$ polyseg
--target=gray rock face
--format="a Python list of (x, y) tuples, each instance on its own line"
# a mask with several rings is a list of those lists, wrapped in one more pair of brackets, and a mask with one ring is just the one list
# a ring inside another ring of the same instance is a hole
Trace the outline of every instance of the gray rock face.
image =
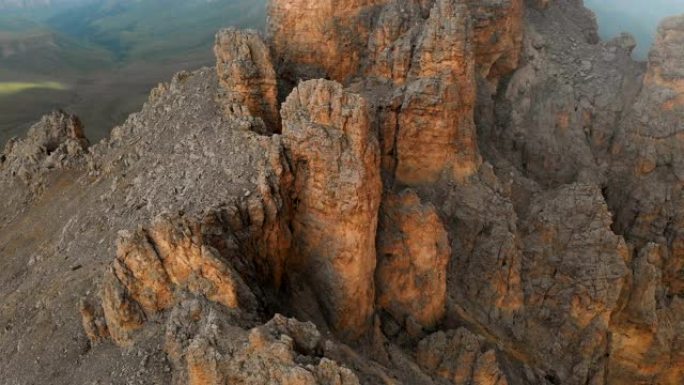
[(83, 127), (78, 117), (67, 114), (62, 111), (56, 111), (44, 117), (40, 121), (30, 128), (24, 139), (13, 138), (5, 144), (5, 148), (0, 155), (0, 171), (6, 178), (17, 177), (25, 183), (30, 185), (32, 176), (53, 168), (64, 168), (74, 163), (78, 157), (84, 155), (89, 144), (83, 133)]
[(89, 148), (77, 118), (57, 111), (35, 125), (25, 139), (12, 140), (0, 157), (0, 371), (8, 384), (143, 383), (202, 384), (349, 384), (607, 385), (640, 384), (679, 385), (684, 383), (684, 219), (682, 123), (684, 116), (684, 16), (664, 20), (647, 64), (632, 61), (633, 39), (627, 34), (606, 42), (598, 41), (595, 20), (579, 1), (371, 0), (326, 1), (272, 0), (268, 41), (254, 33), (227, 29), (216, 36), (217, 68), (181, 73), (153, 90), (146, 105), (103, 141)]

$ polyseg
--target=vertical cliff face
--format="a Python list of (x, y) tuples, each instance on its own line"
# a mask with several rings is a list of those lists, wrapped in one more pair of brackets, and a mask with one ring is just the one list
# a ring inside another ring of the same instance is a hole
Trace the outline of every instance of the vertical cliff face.
[(517, 69), (520, 60), (523, 36), (523, 17), (524, 11), (523, 0), (506, 0), (485, 2), (474, 0), (468, 0), (467, 2), (473, 22), (475, 54), (479, 74), (483, 79), (497, 80)]
[(435, 208), (430, 204), (423, 204), (417, 194), (409, 189), (399, 194), (389, 196), (384, 199), (381, 215), (377, 254), (378, 264), (376, 272), (377, 298), (378, 307), (390, 313), (402, 325), (410, 317), (410, 321), (427, 328), (433, 327), (444, 317), (446, 301), (446, 270), (451, 251), (447, 232)]
[[(612, 149), (613, 161), (609, 196), (616, 208), (616, 227), (630, 238), (634, 239), (639, 247), (668, 233), (666, 246), (675, 260), (668, 258), (672, 269), (666, 276), (675, 277), (683, 264), (675, 259), (681, 254), (679, 228), (682, 219), (679, 207), (681, 200), (681, 167), (684, 163), (682, 152), (684, 144), (680, 133), (684, 108), (682, 100), (684, 93), (684, 70), (681, 48), (684, 43), (684, 17), (674, 17), (664, 21), (660, 27), (656, 41), (651, 53), (642, 88), (631, 111), (625, 116)], [(682, 286), (677, 279), (668, 280), (672, 291), (677, 292)]]
[(311, 281), (326, 316), (335, 330), (350, 337), (357, 337), (367, 329), (373, 313), (375, 293), (373, 279), (376, 263), (375, 241), (381, 195), (380, 160), (378, 144), (371, 131), (368, 105), (362, 97), (345, 91), (337, 82), (315, 80), (301, 83), (286, 100), (282, 107), (283, 125), (283, 139), (293, 165), (294, 179), (294, 211), (292, 220), (293, 234), (297, 241), (296, 259), (302, 266), (304, 276)]
[[(462, 180), (474, 174), (481, 163), (473, 119), (476, 94), (476, 71), (484, 78), (496, 79), (511, 72), (517, 66), (522, 38), (522, 2), (517, 0), (483, 4), (456, 0), (420, 1), (404, 1), (346, 2), (332, 6), (327, 3), (313, 5), (307, 2), (272, 2), (269, 11), (270, 38), (281, 77), (290, 81), (327, 76), (348, 85), (365, 76), (391, 83), (378, 87), (364, 87), (358, 91), (377, 101), (377, 121), (382, 130), (381, 139), (385, 170), (396, 177), (398, 182), (413, 185), (435, 183), (444, 173), (449, 178)], [(311, 24), (296, 23), (303, 18), (312, 20)]]
[[(338, 2), (331, 0), (317, 1), (307, 0), (270, 1), (268, 11), (269, 17), (268, 32), (281, 76), (294, 83), (301, 79), (328, 78), (345, 83), (359, 71), (371, 25), (371, 19), (375, 6), (384, 4), (388, 0), (357, 0)], [(307, 20), (306, 24), (301, 22)]]
[(473, 46), (468, 36), (473, 32), (467, 6), (456, 1), (439, 0), (434, 4), (416, 39), (411, 66), (407, 75), (403, 98), (398, 112), (395, 137), (396, 165), (395, 175), (398, 182), (412, 185), (436, 182), (444, 171), (462, 179), (469, 176), (477, 170), (480, 161), (477, 149), (473, 116), (475, 95)]
[[(219, 82), (222, 87), (219, 97), (227, 114), (240, 116), (245, 115), (261, 118), (265, 124), (265, 132), (280, 132), (280, 123), (277, 98), (278, 94), (276, 76), (269, 50), (257, 32), (253, 31), (244, 32), (233, 29), (227, 29), (219, 32), (216, 36), (214, 51), (217, 61), (217, 71)], [(241, 111), (244, 107), (248, 111)]]
[[(334, 384), (679, 385), (684, 381), (684, 247), (681, 142), (684, 24), (681, 17), (664, 21), (647, 66), (630, 60), (635, 41), (627, 34), (606, 42), (597, 41), (595, 21), (579, 0), (353, 0), (337, 1), (271, 0), (268, 37), (229, 29), (216, 35), (217, 68), (181, 74), (155, 89), (142, 111), (114, 130), (110, 139), (88, 149), (78, 118), (55, 112), (34, 126), (25, 140), (13, 140), (0, 156), (0, 247), (0, 288), (7, 291), (0, 313), (0, 372), (16, 383), (77, 384), (95, 366), (93, 381), (132, 383), (143, 377), (155, 383), (196, 384)], [(62, 308), (76, 309), (74, 292), (87, 293), (79, 308), (63, 316)], [(34, 226), (46, 217), (58, 218), (59, 225)], [(123, 355), (112, 352), (110, 341), (125, 348)]]
[(632, 264), (634, 282), (628, 306), (615, 325), (616, 331), (610, 375), (612, 381), (624, 381), (629, 376), (640, 379), (655, 378), (658, 383), (673, 384), (684, 381), (682, 369), (681, 339), (674, 335), (681, 332), (681, 297), (684, 287), (681, 273), (684, 268), (684, 235), (682, 228), (684, 217), (682, 210), (682, 153), (684, 146), (680, 131), (684, 120), (684, 66), (682, 59), (682, 48), (684, 44), (684, 16), (668, 18), (659, 27), (657, 38), (649, 56), (648, 66), (640, 92), (632, 109), (625, 117), (612, 150), (615, 159), (612, 165), (608, 197), (616, 212), (616, 228), (634, 243), (636, 257)]

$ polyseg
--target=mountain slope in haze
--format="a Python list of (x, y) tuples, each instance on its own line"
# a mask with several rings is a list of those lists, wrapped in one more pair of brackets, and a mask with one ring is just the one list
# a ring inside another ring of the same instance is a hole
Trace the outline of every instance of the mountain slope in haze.
[(240, 27), (259, 28), (263, 26), (265, 0), (170, 1), (156, 0), (130, 1), (88, 0), (41, 2), (4, 10), (0, 15), (0, 84), (8, 82), (30, 82), (35, 84), (58, 82), (65, 90), (39, 89), (0, 97), (0, 143), (22, 132), (40, 116), (53, 108), (65, 108), (80, 114), (91, 137), (97, 139), (104, 137), (110, 129), (139, 107), (150, 89), (156, 84), (179, 70), (194, 68), (211, 63), (210, 49), (215, 32), (222, 26), (233, 25)]

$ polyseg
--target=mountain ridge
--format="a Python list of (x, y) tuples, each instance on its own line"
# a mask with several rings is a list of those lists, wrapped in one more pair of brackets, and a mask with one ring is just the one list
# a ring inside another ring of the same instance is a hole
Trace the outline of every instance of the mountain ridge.
[(10, 141), (0, 156), (0, 289), (6, 294), (0, 302), (0, 367), (10, 383), (322, 384), (637, 385), (680, 385), (684, 379), (684, 226), (683, 142), (679, 133), (684, 112), (684, 15), (663, 20), (647, 64), (633, 60), (634, 39), (628, 35), (601, 42), (596, 21), (580, 0), (347, 0), (337, 3), (302, 0), (271, 0), (266, 34), (229, 28), (217, 33), (214, 44), (215, 66), (179, 74), (153, 89), (143, 108), (91, 147), (79, 118), (59, 111), (44, 117), (25, 137)]

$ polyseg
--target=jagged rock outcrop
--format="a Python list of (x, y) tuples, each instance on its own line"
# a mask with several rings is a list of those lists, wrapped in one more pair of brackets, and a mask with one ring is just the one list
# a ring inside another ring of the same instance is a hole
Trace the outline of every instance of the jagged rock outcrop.
[(280, 128), (277, 98), (278, 94), (276, 76), (269, 50), (259, 35), (256, 31), (241, 31), (231, 28), (219, 31), (216, 36), (214, 51), (217, 61), (217, 72), (220, 84), (222, 88), (219, 97), (227, 114), (242, 116), (246, 115), (261, 118), (265, 124), (263, 132), (279, 132)]
[(396, 168), (395, 175), (398, 182), (413, 185), (435, 182), (444, 171), (460, 181), (476, 172), (480, 162), (473, 119), (475, 95), (475, 69), (473, 43), (467, 37), (473, 32), (467, 6), (457, 1), (437, 0), (430, 11), (430, 15), (416, 37), (416, 48), (413, 55), (400, 108), (396, 116), (396, 133), (383, 133), (384, 140), (393, 139), (396, 153)]
[[(648, 70), (645, 75), (642, 88), (635, 103), (620, 125), (620, 130), (610, 152), (614, 159), (611, 169), (611, 179), (608, 189), (610, 203), (615, 207), (617, 228), (640, 245), (645, 241), (659, 241), (658, 237), (672, 230), (667, 229), (667, 223), (681, 223), (678, 204), (681, 200), (681, 189), (680, 172), (683, 160), (681, 153), (683, 143), (679, 135), (682, 128), (684, 85), (684, 66), (681, 59), (681, 48), (684, 44), (684, 17), (674, 17), (663, 22), (649, 59)], [(674, 233), (668, 241), (671, 250), (678, 242), (678, 236)]]
[(388, 312), (399, 322), (403, 324), (408, 318), (426, 328), (434, 327), (443, 317), (446, 309), (446, 271), (451, 252), (448, 235), (436, 210), (431, 204), (423, 204), (417, 194), (409, 189), (399, 194), (385, 197), (381, 211), (377, 253), (378, 263), (375, 277), (378, 307)]
[(29, 184), (40, 178), (39, 174), (50, 169), (65, 167), (75, 162), (75, 158), (85, 154), (89, 143), (84, 134), (83, 126), (78, 117), (66, 113), (62, 111), (54, 111), (41, 119), (41, 121), (32, 126), (24, 139), (13, 139), (9, 140), (0, 156), (0, 171), (4, 178), (16, 177)]
[(482, 78), (497, 81), (502, 77), (511, 73), (518, 68), (521, 52), (523, 36), (523, 15), (524, 11), (523, 0), (512, 0), (490, 1), (485, 2), (474, 0), (466, 0), (473, 22), (475, 54), (478, 69), (478, 73)]
[[(206, 227), (183, 218), (172, 219), (167, 217), (159, 217), (149, 230), (140, 229), (134, 233), (122, 232), (117, 243), (117, 257), (106, 274), (100, 297), (107, 327), (114, 341), (122, 345), (129, 345), (132, 340), (131, 333), (143, 327), (145, 320), (175, 305), (177, 301), (177, 292), (184, 291), (205, 297), (230, 309), (244, 309), (252, 312), (257, 306), (256, 298), (235, 268), (218, 253), (205, 238)], [(98, 312), (91, 303), (82, 307), (83, 324), (88, 325), (93, 324), (92, 316)], [(97, 337), (104, 333), (88, 333)]]
[(146, 105), (102, 142), (88, 149), (77, 119), (57, 112), (38, 123), (26, 139), (11, 142), (0, 161), (0, 290), (0, 371), (9, 383), (93, 383), (254, 384), (367, 384), (594, 385), (681, 384), (684, 380), (684, 262), (681, 143), (683, 18), (665, 20), (647, 66), (630, 59), (635, 40), (626, 34), (600, 43), (595, 20), (579, 0), (349, 0), (343, 1), (271, 0), (267, 40), (255, 33), (226, 29), (216, 36), (217, 67), (182, 73), (154, 89)]
[[(384, 169), (401, 183), (413, 185), (433, 183), (446, 172), (448, 178), (463, 180), (477, 172), (481, 161), (476, 144), (477, 139), (473, 118), (476, 94), (476, 74), (494, 81), (517, 68), (521, 49), (523, 4), (521, 0), (490, 2), (448, 0), (426, 1), (357, 1), (340, 4), (320, 3), (314, 5), (307, 1), (273, 1), (269, 9), (269, 35), (280, 76), (292, 82), (302, 79), (329, 77), (351, 87), (376, 102), (376, 121), (380, 128)], [(379, 78), (380, 84), (370, 85), (359, 77)], [(311, 24), (296, 23), (301, 18), (311, 19)]]
[(653, 381), (664, 384), (674, 384), (684, 381), (682, 370), (681, 338), (675, 337), (681, 330), (681, 296), (684, 292), (681, 275), (684, 264), (682, 225), (684, 218), (681, 208), (683, 200), (681, 175), (683, 142), (680, 134), (684, 115), (684, 67), (682, 63), (682, 48), (684, 44), (684, 16), (668, 18), (662, 23), (650, 55), (642, 87), (632, 108), (621, 122), (611, 153), (613, 157), (607, 189), (608, 200), (616, 215), (616, 228), (633, 244), (638, 252), (631, 265), (634, 276), (628, 305), (615, 323), (612, 341), (609, 381)]
[(235, 383), (252, 384), (288, 384), (325, 385), (329, 384), (352, 385), (359, 384), (357, 377), (352, 371), (325, 356), (323, 345), (326, 343), (314, 325), (276, 315), (267, 323), (246, 328), (231, 324), (225, 314), (198, 299), (187, 299), (167, 322), (166, 345), (177, 371), (175, 379), (177, 383), (197, 385)]
[(672, 301), (665, 300), (665, 290), (663, 278), (664, 261), (663, 257), (665, 253), (663, 247), (650, 242), (632, 260), (632, 285), (624, 310), (613, 318), (610, 340), (610, 357), (606, 370), (608, 383), (652, 382), (666, 385), (681, 383), (684, 379), (684, 373), (681, 368), (684, 357), (681, 353), (682, 340), (680, 336), (682, 329), (682, 300), (676, 296)]
[(419, 342), (417, 349), (417, 363), (428, 373), (445, 380), (450, 384), (459, 385), (471, 384), (484, 385), (508, 385), (509, 383), (497, 360), (497, 353), (495, 349), (487, 346), (483, 338), (476, 335), (464, 328), (444, 332), (440, 331), (431, 335)]
[(433, 202), (443, 213), (450, 237), (452, 253), (448, 269), (448, 305), (447, 318), (467, 318), (487, 326), (501, 335), (508, 335), (518, 328), (514, 326), (524, 307), (524, 299), (521, 273), (523, 256), (516, 212), (514, 206), (506, 193), (506, 188), (497, 178), (491, 166), (485, 163), (478, 173), (465, 183), (447, 187), (445, 192), (433, 197)]
[(604, 375), (593, 366), (604, 354), (611, 319), (620, 307), (620, 298), (627, 283), (628, 273), (626, 265), (630, 258), (628, 246), (622, 238), (611, 231), (611, 216), (598, 188), (590, 185), (569, 185), (541, 195), (531, 203), (524, 230), (525, 244), (522, 276), (525, 287), (525, 303), (527, 322), (526, 346), (533, 347), (529, 352), (548, 367), (554, 369), (555, 376), (563, 383), (581, 383), (594, 377), (598, 381)]
[(335, 330), (351, 338), (357, 337), (368, 328), (373, 313), (375, 293), (373, 279), (376, 263), (376, 248), (375, 243), (382, 186), (380, 175), (380, 160), (378, 142), (372, 134), (367, 102), (360, 96), (343, 90), (342, 86), (332, 81), (314, 80), (301, 83), (284, 102), (281, 110), (283, 121), (283, 140), (293, 166), (294, 181), (291, 199), (295, 202), (292, 217), (292, 231), (296, 242), (295, 263), (316, 290), (318, 300), (322, 303), (325, 314)]
[(360, 68), (371, 26), (371, 19), (375, 7), (384, 4), (388, 0), (353, 0), (344, 2), (301, 0), (269, 1), (268, 18), (268, 33), (276, 59), (279, 64), (278, 75), (294, 83), (301, 79), (328, 78), (341, 82), (345, 82), (357, 74)]
[[(594, 44), (597, 27), (593, 19), (588, 18), (586, 10), (568, 0), (553, 5), (543, 12), (529, 9), (524, 37), (523, 52), (524, 61), (505, 86), (493, 99), (498, 108), (490, 110), (484, 106), (491, 105), (490, 99), (480, 100), (477, 118), (481, 149), (492, 160), (502, 157), (542, 186), (550, 188), (574, 182), (602, 183), (610, 163), (609, 150), (612, 143), (616, 123), (629, 107), (640, 87), (641, 66), (631, 60), (631, 47), (613, 41)], [(615, 98), (616, 92), (623, 97)]]

